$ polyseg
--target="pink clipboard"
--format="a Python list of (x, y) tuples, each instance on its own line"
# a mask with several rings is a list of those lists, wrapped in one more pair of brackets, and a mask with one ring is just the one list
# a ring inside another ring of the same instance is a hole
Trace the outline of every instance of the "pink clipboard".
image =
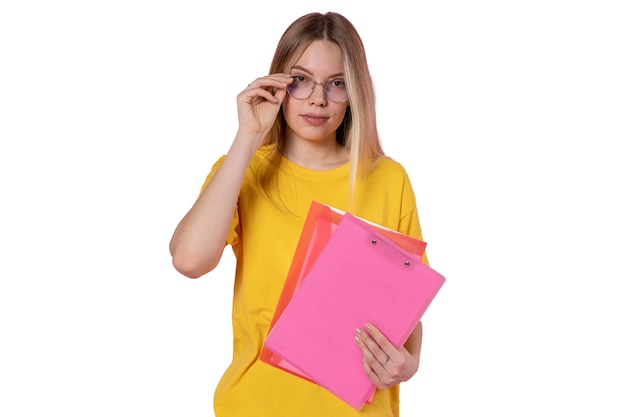
[(350, 214), (346, 213), (267, 337), (265, 346), (283, 358), (300, 371), (357, 410), (361, 408), (376, 389), (363, 371), (360, 352), (354, 342), (355, 330), (367, 323), (374, 323), (397, 348), (404, 344), (445, 281), (443, 276), (421, 262), (420, 257), (405, 250), (363, 221)]
[[(275, 313), (270, 325), (271, 330), (302, 282), (311, 267), (337, 227), (346, 212), (312, 200), (300, 237), (282, 292), (276, 307)], [(417, 239), (377, 224), (368, 222), (369, 225), (406, 250), (420, 257), (424, 254), (426, 243)], [(313, 382), (305, 373), (298, 369), (276, 353), (263, 346), (260, 355), (260, 360), (271, 365)]]

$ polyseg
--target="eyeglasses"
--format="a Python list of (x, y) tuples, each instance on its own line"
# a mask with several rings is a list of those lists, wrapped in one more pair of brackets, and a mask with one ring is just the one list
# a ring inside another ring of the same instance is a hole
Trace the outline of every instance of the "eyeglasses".
[(348, 100), (348, 96), (346, 86), (344, 81), (340, 79), (325, 81), (327, 82), (316, 82), (303, 75), (296, 75), (291, 78), (293, 78), (293, 82), (287, 86), (287, 91), (291, 97), (300, 100), (308, 99), (313, 93), (317, 85), (323, 86), (325, 97), (334, 102), (340, 103)]

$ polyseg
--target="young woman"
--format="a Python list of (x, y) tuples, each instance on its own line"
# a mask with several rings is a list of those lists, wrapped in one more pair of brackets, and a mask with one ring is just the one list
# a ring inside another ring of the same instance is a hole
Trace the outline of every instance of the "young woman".
[(399, 416), (399, 383), (413, 377), (419, 366), (422, 332), (421, 322), (399, 351), (372, 325), (366, 323), (354, 333), (355, 343), (361, 351), (364, 371), (378, 388), (373, 400), (358, 412), (321, 387), (260, 361), (259, 356), (310, 205), (313, 200), (350, 212), (357, 216), (418, 238), (422, 239), (414, 193), (407, 175), (401, 164), (384, 155), (377, 134), (374, 93), (362, 41), (352, 24), (344, 16), (329, 12), (307, 14), (291, 24), (280, 39), (268, 75), (253, 80), (237, 97), (239, 127), (228, 153), (217, 161), (210, 172), (195, 203), (177, 226), (170, 244), (174, 267), (185, 276), (197, 278), (216, 268), (226, 244), (232, 245), (237, 261), (232, 312), (234, 342), (232, 362), (224, 374), (215, 392), (214, 405), (216, 417), (347, 416)]

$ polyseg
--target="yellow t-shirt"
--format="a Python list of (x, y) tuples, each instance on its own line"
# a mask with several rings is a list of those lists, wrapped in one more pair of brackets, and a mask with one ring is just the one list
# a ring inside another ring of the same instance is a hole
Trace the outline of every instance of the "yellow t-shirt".
[[(245, 175), (227, 243), (232, 245), (237, 261), (232, 310), (233, 350), (232, 362), (223, 375), (214, 393), (214, 406), (216, 417), (341, 417), (358, 416), (397, 417), (399, 413), (399, 386), (377, 391), (371, 404), (367, 404), (358, 412), (329, 392), (313, 383), (271, 366), (259, 360), (259, 355), (269, 328), (311, 201), (317, 201), (349, 212), (349, 164), (331, 170), (319, 171), (305, 169), (283, 158), (271, 181), (261, 181), (261, 174), (269, 165), (269, 147), (264, 147), (257, 151)], [(412, 236), (422, 239), (414, 193), (404, 167), (385, 156), (366, 177), (357, 181), (352, 213), (357, 216)], [(223, 157), (215, 163), (202, 188), (207, 185), (223, 161)]]

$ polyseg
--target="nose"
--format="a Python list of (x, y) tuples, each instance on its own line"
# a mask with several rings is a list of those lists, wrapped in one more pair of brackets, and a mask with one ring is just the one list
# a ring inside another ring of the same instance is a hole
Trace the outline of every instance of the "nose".
[[(313, 90), (309, 99), (310, 103), (318, 105), (321, 104), (326, 104), (325, 82), (313, 82)], [(320, 87), (319, 89), (316, 87)]]

